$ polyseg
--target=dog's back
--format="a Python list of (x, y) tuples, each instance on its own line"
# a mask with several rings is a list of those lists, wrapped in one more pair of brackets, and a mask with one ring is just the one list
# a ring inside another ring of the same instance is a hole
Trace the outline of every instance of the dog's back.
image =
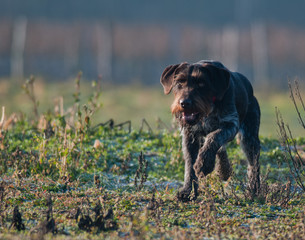
[(234, 96), (236, 109), (239, 115), (239, 119), (241, 123), (242, 122), (249, 109), (249, 104), (250, 106), (253, 101), (257, 101), (256, 100), (253, 94), (253, 90), (252, 86), (250, 82), (245, 76), (238, 72), (233, 72), (228, 69), (221, 63), (217, 61), (211, 60), (202, 60), (197, 63), (200, 64), (211, 64), (219, 68), (225, 69), (225, 70), (229, 71), (231, 76), (230, 81), (230, 85), (228, 90), (223, 99), (226, 103), (230, 100), (227, 98), (232, 98), (232, 96)]

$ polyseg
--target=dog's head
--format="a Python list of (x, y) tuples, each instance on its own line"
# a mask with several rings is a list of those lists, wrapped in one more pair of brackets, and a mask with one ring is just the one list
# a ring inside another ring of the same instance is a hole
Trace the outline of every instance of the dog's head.
[(160, 81), (164, 89), (164, 93), (168, 94), (173, 91), (175, 98), (171, 108), (172, 114), (184, 125), (194, 125), (203, 117), (207, 116), (212, 112), (215, 101), (221, 101), (229, 86), (230, 74), (226, 69), (220, 68), (210, 63), (196, 64), (180, 63), (182, 64), (171, 65), (166, 68), (162, 74)]

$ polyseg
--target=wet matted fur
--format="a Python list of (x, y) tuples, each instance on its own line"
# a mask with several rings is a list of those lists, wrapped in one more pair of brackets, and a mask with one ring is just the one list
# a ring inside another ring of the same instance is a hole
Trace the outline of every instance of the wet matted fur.
[(178, 192), (178, 199), (184, 201), (190, 200), (190, 195), (192, 187), (196, 198), (198, 194), (198, 178), (206, 175), (210, 173), (216, 168), (217, 172), (222, 180), (226, 180), (230, 177), (232, 170), (226, 151), (226, 143), (233, 140), (237, 133), (239, 133), (241, 146), (248, 160), (248, 188), (252, 194), (257, 194), (260, 187), (260, 167), (259, 163), (260, 147), (260, 143), (258, 135), (260, 122), (260, 109), (257, 100), (253, 94), (253, 89), (248, 79), (238, 72), (231, 72), (219, 62), (204, 60), (193, 64), (183, 63), (168, 66), (164, 71), (161, 77), (161, 83), (164, 89), (164, 93), (168, 94), (173, 91), (175, 98), (171, 108), (172, 113), (179, 123), (181, 129), (182, 139), (182, 147), (185, 163), (185, 168), (184, 185)]

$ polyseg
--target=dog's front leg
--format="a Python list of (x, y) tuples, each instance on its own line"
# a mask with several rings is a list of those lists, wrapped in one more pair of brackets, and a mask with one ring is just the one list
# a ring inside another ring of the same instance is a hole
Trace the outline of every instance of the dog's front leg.
[(238, 127), (234, 124), (231, 124), (227, 123), (226, 125), (207, 135), (205, 142), (203, 146), (199, 151), (194, 167), (195, 173), (197, 177), (201, 177), (207, 175), (213, 171), (215, 166), (215, 160), (217, 152), (223, 145), (232, 140), (233, 140), (238, 131)]
[(193, 166), (195, 162), (198, 155), (199, 147), (200, 142), (199, 141), (198, 137), (195, 136), (188, 131), (189, 130), (184, 129), (183, 131), (182, 129), (182, 147), (185, 164), (184, 186), (180, 189), (179, 190), (177, 196), (179, 200), (184, 201), (189, 201), (190, 199), (190, 195), (193, 188), (194, 192), (194, 200), (198, 195), (197, 191), (198, 187), (197, 179)]

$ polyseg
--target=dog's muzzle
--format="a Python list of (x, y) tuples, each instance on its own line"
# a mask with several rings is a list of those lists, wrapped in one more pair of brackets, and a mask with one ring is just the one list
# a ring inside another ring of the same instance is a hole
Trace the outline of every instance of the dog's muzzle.
[(199, 119), (199, 112), (184, 111), (183, 113), (182, 111), (182, 116), (181, 118), (184, 123), (191, 125), (193, 125), (197, 123)]
[(193, 125), (197, 123), (200, 117), (200, 116), (199, 112), (193, 109), (192, 106), (192, 100), (190, 99), (181, 99), (179, 102), (182, 110), (179, 115), (178, 118), (185, 124)]

